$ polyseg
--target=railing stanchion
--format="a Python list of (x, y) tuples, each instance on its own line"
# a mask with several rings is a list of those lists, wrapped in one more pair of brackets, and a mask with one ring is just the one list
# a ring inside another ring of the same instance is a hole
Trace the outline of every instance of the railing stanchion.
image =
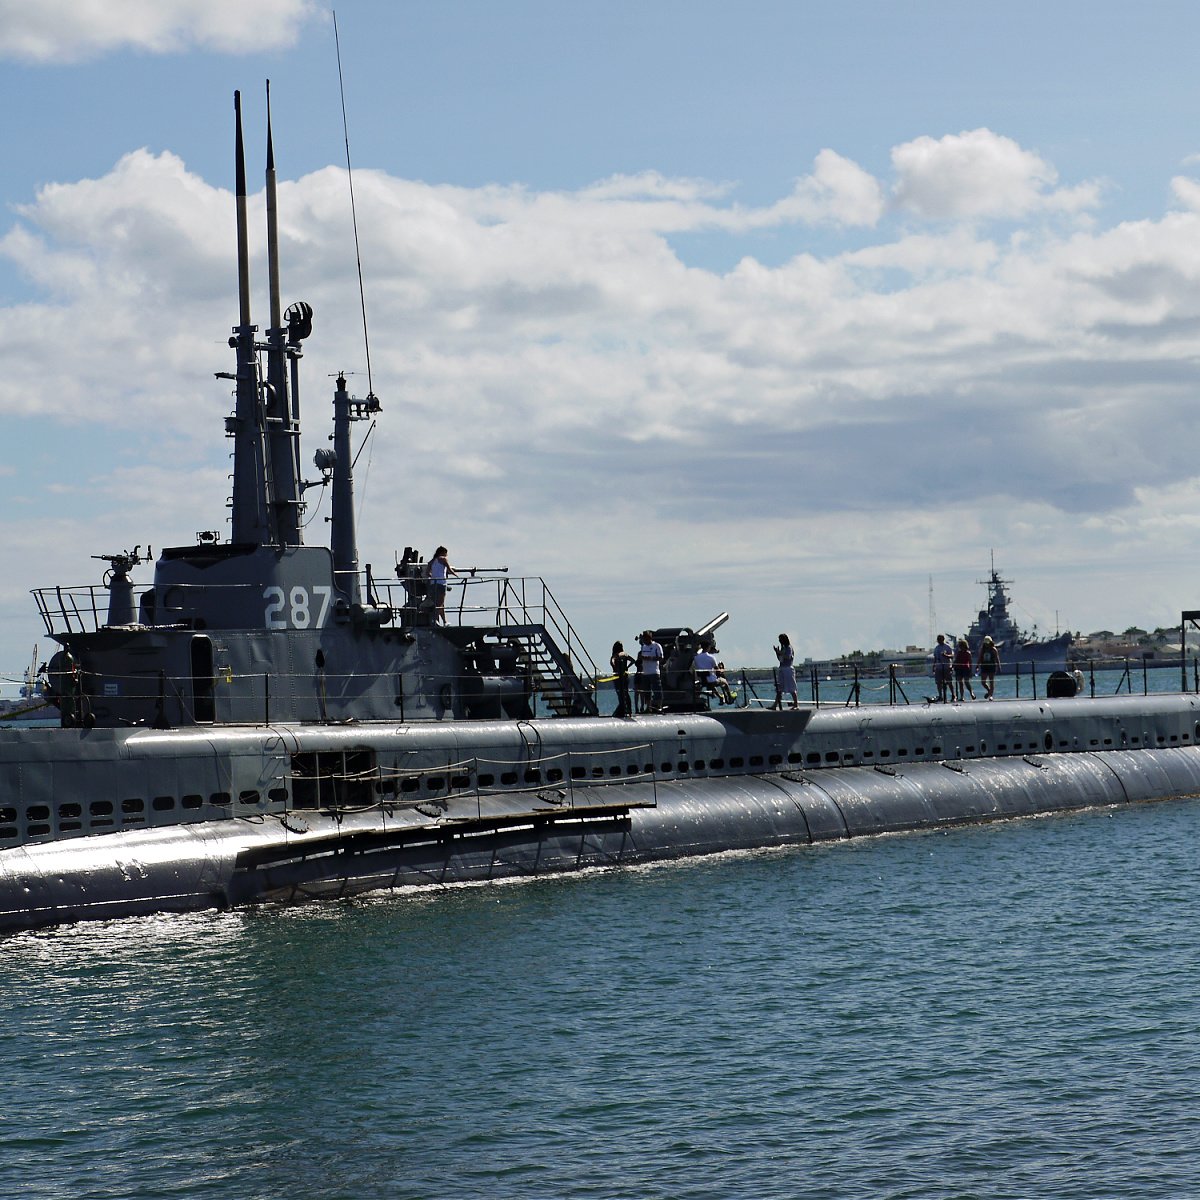
[(1185, 693), (1188, 691), (1187, 677), (1186, 630), (1187, 622), (1186, 618), (1182, 618), (1180, 628), (1180, 646), (1181, 660), (1180, 664), (1181, 676), (1181, 691)]

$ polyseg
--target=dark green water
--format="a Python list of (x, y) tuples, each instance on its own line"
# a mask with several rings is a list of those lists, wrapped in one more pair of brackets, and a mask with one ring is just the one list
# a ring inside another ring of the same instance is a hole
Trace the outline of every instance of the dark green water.
[(732, 855), (676, 866), (251, 913), (137, 919), (12, 937), (0, 943), (0, 1196), (43, 1197), (348, 1197), (1186, 1197), (1200, 1190), (1200, 1008), (1196, 1000), (1200, 921), (1195, 872), (1200, 803), (1174, 803), (785, 852)]

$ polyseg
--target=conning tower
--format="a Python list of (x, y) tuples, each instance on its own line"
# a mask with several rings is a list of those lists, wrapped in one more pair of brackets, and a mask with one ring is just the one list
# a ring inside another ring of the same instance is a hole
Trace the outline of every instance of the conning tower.
[[(104, 586), (35, 590), (48, 634), (64, 647), (49, 664), (50, 685), (67, 725), (260, 724), (532, 716), (531, 695), (535, 684), (556, 694), (555, 712), (595, 712), (594, 701), (574, 669), (572, 654), (589, 659), (555, 604), (556, 623), (568, 638), (565, 652), (547, 630), (545, 586), (538, 620), (505, 577), (489, 614), (440, 626), (425, 599), (418, 555), (407, 553), (399, 584), (376, 586), (369, 565), (360, 570), (354, 504), (352, 425), (381, 413), (377, 397), (354, 398), (340, 373), (333, 399), (332, 448), (316, 452), (320, 480), (303, 481), (300, 466), (300, 359), (313, 326), (313, 309), (303, 301), (282, 309), (275, 163), (268, 86), (265, 190), (270, 323), (263, 341), (252, 318), (247, 196), (240, 93), (235, 93), (235, 200), (239, 318), (229, 339), (236, 370), (216, 375), (234, 383), (234, 408), (224, 427), (234, 446), (229, 538), (210, 530), (197, 535), (196, 544), (164, 548), (156, 561), (153, 585), (137, 594), (129, 572), (141, 560), (138, 553), (101, 556), (111, 565)], [(304, 492), (311, 487), (331, 488), (330, 546), (304, 545)]]

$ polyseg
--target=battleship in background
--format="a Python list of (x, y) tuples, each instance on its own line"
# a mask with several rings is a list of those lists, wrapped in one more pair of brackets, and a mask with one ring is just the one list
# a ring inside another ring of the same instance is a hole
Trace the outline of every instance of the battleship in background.
[(988, 580), (979, 582), (987, 587), (987, 608), (979, 611), (966, 636), (974, 661), (978, 662), (979, 649), (984, 637), (990, 636), (1000, 653), (1001, 674), (1027, 673), (1031, 671), (1039, 675), (1065, 671), (1068, 652), (1073, 640), (1069, 632), (1050, 638), (1040, 639), (1022, 632), (1008, 612), (1009, 600), (1007, 588), (1011, 582), (1001, 578), (993, 562)]
[[(12, 930), (87, 918), (231, 907), (675, 859), (721, 851), (814, 843), (1200, 793), (1200, 698), (1188, 694), (1000, 701), (993, 704), (782, 710), (715, 706), (692, 663), (726, 618), (656, 631), (666, 651), (662, 712), (621, 720), (598, 715), (595, 666), (543, 581), (484, 571), (466, 579), (445, 622), (419, 555), (406, 550), (393, 581), (381, 582), (359, 561), (353, 499), (351, 427), (382, 411), (374, 393), (355, 399), (339, 375), (333, 397), (333, 445), (315, 454), (320, 479), (304, 481), (300, 464), (300, 362), (315, 316), (304, 302), (282, 311), (269, 109), (266, 180), (270, 323), (262, 337), (251, 318), (245, 175), (239, 102), (235, 96), (239, 320), (232, 330), (234, 412), (224, 421), (234, 457), (230, 538), (211, 532), (159, 552), (151, 584), (138, 587), (131, 574), (152, 554), (106, 553), (103, 583), (34, 591), (47, 631), (60, 648), (47, 664), (47, 691), (62, 716), (58, 727), (0, 729), (0, 928)], [(305, 491), (330, 489), (330, 546), (303, 543)]]

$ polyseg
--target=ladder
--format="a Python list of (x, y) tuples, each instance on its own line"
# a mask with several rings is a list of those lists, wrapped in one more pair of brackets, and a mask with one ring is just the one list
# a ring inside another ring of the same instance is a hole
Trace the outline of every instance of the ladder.
[[(557, 716), (598, 716), (594, 682), (594, 663), (590, 680), (587, 675), (580, 675), (568, 654), (561, 649), (541, 624), (510, 624), (477, 629), (484, 640), (499, 645), (507, 644), (519, 648), (518, 667), (527, 673), (549, 709)], [(590, 657), (582, 647), (577, 647), (583, 658), (590, 664)]]

